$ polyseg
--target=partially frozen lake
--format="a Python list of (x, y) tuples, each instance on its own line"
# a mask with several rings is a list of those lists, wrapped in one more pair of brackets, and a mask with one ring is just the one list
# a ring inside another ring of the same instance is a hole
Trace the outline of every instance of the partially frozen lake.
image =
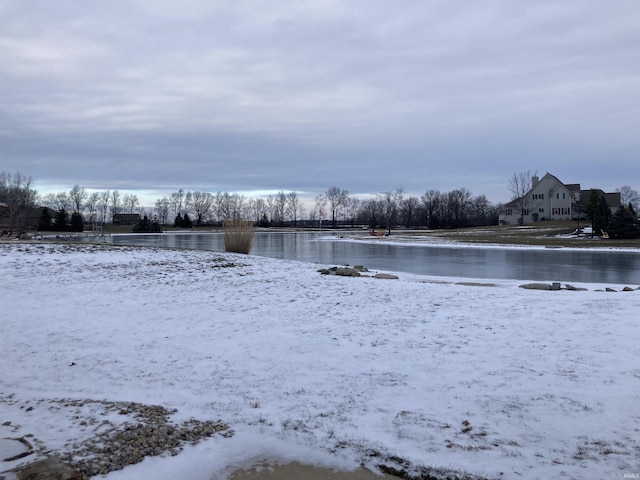
[[(360, 264), (371, 268), (426, 275), (488, 279), (513, 279), (524, 280), (597, 283), (640, 284), (640, 252), (585, 249), (559, 249), (504, 247), (488, 247), (453, 244), (408, 244), (341, 239), (328, 233), (257, 232), (251, 253), (255, 255), (328, 264)], [(148, 235), (115, 235), (105, 238), (114, 244), (184, 248), (203, 250), (224, 251), (222, 233), (167, 233)]]

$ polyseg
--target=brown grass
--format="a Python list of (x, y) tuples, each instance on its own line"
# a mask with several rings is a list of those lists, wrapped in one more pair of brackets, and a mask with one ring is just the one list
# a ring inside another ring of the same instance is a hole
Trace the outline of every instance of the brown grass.
[[(588, 235), (578, 236), (571, 235), (576, 229), (577, 225), (575, 221), (543, 221), (532, 224), (492, 226), (455, 229), (432, 230), (425, 234), (466, 243), (483, 244), (524, 245), (554, 247), (576, 247), (580, 248), (611, 247), (640, 248), (640, 239), (603, 239), (597, 236), (592, 238)], [(588, 225), (585, 221), (581, 221), (580, 227)]]
[(224, 242), (226, 252), (247, 254), (250, 252), (255, 233), (251, 222), (243, 221), (228, 221), (223, 224), (224, 234)]

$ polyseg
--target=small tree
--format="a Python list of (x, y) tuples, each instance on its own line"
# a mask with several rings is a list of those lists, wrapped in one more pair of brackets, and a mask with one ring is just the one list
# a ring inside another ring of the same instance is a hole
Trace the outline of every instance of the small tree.
[(258, 223), (258, 226), (262, 228), (266, 228), (270, 227), (270, 223), (266, 213), (263, 213)]
[(83, 232), (84, 228), (84, 222), (82, 216), (78, 211), (74, 211), (71, 216), (69, 230), (75, 232)]
[(637, 224), (637, 220), (629, 209), (622, 206), (620, 206), (611, 218), (607, 227), (607, 232), (610, 238), (623, 239), (638, 238), (640, 235), (640, 230)]
[(48, 207), (44, 207), (40, 216), (38, 224), (38, 231), (47, 231), (51, 230), (52, 223), (52, 219), (51, 212)]
[(514, 173), (508, 184), (508, 188), (512, 194), (512, 200), (515, 201), (520, 211), (520, 216), (519, 223), (523, 223), (525, 210), (527, 209), (528, 203), (527, 194), (532, 187), (532, 179), (533, 177), (530, 170), (526, 171), (527, 172)]
[(592, 224), (592, 237), (594, 234), (599, 235), (607, 228), (611, 215), (611, 211), (606, 201), (606, 198), (601, 190), (592, 190), (587, 204), (585, 210), (585, 214)]
[(337, 225), (337, 221), (338, 211), (346, 205), (348, 198), (349, 193), (348, 190), (339, 188), (334, 186), (329, 188), (326, 193), (325, 196), (331, 210), (332, 220), (332, 226), (335, 228)]
[(153, 221), (149, 220), (148, 216), (144, 214), (144, 217), (140, 220), (139, 220), (138, 224), (133, 227), (133, 233), (161, 233), (161, 230), (157, 220), (154, 219)]
[(9, 230), (20, 230), (26, 227), (28, 214), (34, 204), (37, 194), (36, 190), (31, 188), (32, 179), (19, 172), (13, 174), (2, 171), (0, 174), (0, 199), (6, 206), (8, 217), (8, 224)]
[(56, 213), (55, 218), (55, 230), (60, 231), (67, 231), (69, 227), (69, 216), (66, 210), (63, 208)]

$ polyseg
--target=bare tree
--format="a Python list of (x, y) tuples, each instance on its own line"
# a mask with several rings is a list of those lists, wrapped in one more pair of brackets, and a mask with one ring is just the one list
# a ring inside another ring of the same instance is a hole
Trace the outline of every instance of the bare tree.
[(110, 200), (111, 204), (111, 209), (112, 217), (115, 215), (120, 213), (121, 207), (121, 198), (120, 194), (118, 190), (115, 190), (111, 192), (111, 196)]
[(20, 231), (27, 227), (28, 215), (35, 202), (37, 195), (37, 191), (31, 188), (32, 179), (19, 172), (13, 174), (2, 171), (0, 174), (0, 199), (4, 204), (3, 206), (7, 209), (8, 219), (8, 226), (10, 231), (16, 229)]
[(360, 208), (360, 215), (361, 221), (365, 222), (370, 228), (374, 229), (380, 225), (382, 221), (383, 217), (382, 208), (382, 202), (378, 199), (367, 199), (362, 202)]
[(293, 223), (293, 227), (297, 226), (297, 221), (299, 216), (302, 212), (302, 203), (296, 191), (292, 191), (287, 194), (286, 200), (287, 206), (287, 215)]
[(282, 191), (278, 191), (273, 197), (272, 222), (278, 225), (282, 226), (285, 219), (285, 215), (287, 202), (287, 195)]
[(448, 225), (455, 227), (459, 227), (466, 226), (467, 221), (466, 217), (468, 213), (468, 209), (471, 198), (471, 192), (467, 189), (463, 187), (452, 191), (447, 194), (447, 209), (449, 221), (448, 220)]
[(350, 196), (347, 200), (344, 210), (345, 220), (349, 222), (353, 228), (354, 225), (358, 216), (358, 211), (360, 207), (361, 200)]
[(623, 186), (617, 190), (621, 195), (621, 204), (627, 208), (630, 204), (637, 213), (640, 208), (640, 194), (629, 186)]
[(55, 195), (56, 208), (57, 210), (61, 210), (63, 209), (68, 211), (70, 206), (71, 204), (72, 206), (71, 200), (67, 192), (60, 192)]
[(156, 214), (160, 220), (160, 223), (167, 226), (170, 209), (170, 201), (166, 196), (162, 198), (157, 200), (156, 199), (155, 208)]
[(88, 214), (88, 223), (92, 225), (95, 224), (97, 215), (97, 207), (99, 203), (100, 197), (99, 192), (92, 192), (88, 197), (85, 206), (86, 210)]
[(311, 212), (310, 217), (310, 221), (315, 222), (317, 218), (321, 223), (325, 213), (324, 211), (326, 204), (326, 197), (322, 194), (318, 194), (314, 199), (314, 206)]
[(438, 227), (439, 223), (438, 215), (442, 201), (442, 194), (438, 190), (430, 189), (425, 192), (421, 197), (421, 202), (424, 210), (425, 218), (425, 225), (430, 228), (434, 228)]
[(215, 202), (215, 197), (210, 193), (197, 191), (189, 195), (189, 203), (195, 212), (197, 225), (202, 225), (209, 218)]
[(530, 170), (518, 173), (514, 173), (508, 184), (508, 188), (512, 195), (512, 201), (515, 201), (521, 213), (521, 216), (519, 220), (520, 223), (524, 222), (525, 212), (528, 205), (528, 201), (527, 194), (532, 187), (532, 182), (533, 176)]
[(179, 189), (178, 192), (174, 192), (170, 194), (171, 209), (172, 207), (174, 218), (182, 214), (184, 199), (185, 193), (183, 189)]
[(473, 218), (473, 225), (486, 225), (490, 223), (490, 209), (491, 205), (489, 201), (485, 195), (482, 194), (477, 196), (471, 200), (470, 209), (470, 214)]
[(111, 193), (109, 190), (107, 190), (100, 193), (99, 196), (98, 210), (101, 223), (104, 226), (108, 217), (109, 208)]
[(56, 193), (49, 193), (47, 194), (46, 194), (40, 198), (40, 201), (41, 205), (50, 209), (55, 209), (57, 205), (56, 197)]
[(236, 221), (240, 221), (246, 219), (248, 215), (248, 208), (246, 196), (236, 193), (234, 195), (234, 206), (232, 218)]
[(390, 235), (392, 223), (395, 221), (399, 206), (403, 198), (404, 194), (403, 188), (399, 188), (394, 192), (385, 192), (377, 197), (380, 200), (384, 216), (388, 235)]
[(402, 224), (406, 227), (410, 227), (415, 226), (416, 222), (416, 213), (418, 209), (420, 201), (416, 197), (410, 196), (402, 200), (400, 204), (400, 210), (401, 220)]
[(253, 218), (254, 224), (259, 224), (263, 222), (264, 218), (268, 216), (268, 210), (266, 202), (263, 198), (250, 199), (248, 203), (249, 213), (249, 218)]
[(337, 187), (333, 186), (328, 189), (325, 195), (327, 201), (331, 210), (332, 220), (332, 226), (335, 228), (337, 224), (337, 218), (339, 213), (342, 208), (344, 208), (348, 199), (349, 192), (345, 189), (341, 189)]
[(78, 185), (74, 185), (74, 187), (70, 190), (69, 195), (70, 200), (76, 213), (80, 213), (83, 207), (84, 202), (88, 195), (84, 188)]
[(125, 194), (122, 201), (125, 212), (130, 214), (135, 213), (136, 208), (138, 208), (139, 204), (139, 200), (136, 194)]

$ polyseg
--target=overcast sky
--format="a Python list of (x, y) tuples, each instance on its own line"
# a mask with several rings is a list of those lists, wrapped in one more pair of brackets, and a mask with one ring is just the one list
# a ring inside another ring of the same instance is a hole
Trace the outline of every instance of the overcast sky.
[(238, 192), (296, 191), (312, 197), (335, 185), (354, 194), (374, 194), (401, 188), (417, 196), (432, 188), (445, 191), (463, 187), (496, 203), (512, 199), (506, 184), (516, 171), (550, 172), (563, 181), (612, 191), (626, 184), (640, 191), (640, 0), (391, 1), (289, 0), (268, 1), (162, 0), (0, 0), (0, 171), (21, 172), (32, 177), (38, 190), (68, 191), (75, 183), (89, 190), (127, 189), (154, 199), (178, 190)]

